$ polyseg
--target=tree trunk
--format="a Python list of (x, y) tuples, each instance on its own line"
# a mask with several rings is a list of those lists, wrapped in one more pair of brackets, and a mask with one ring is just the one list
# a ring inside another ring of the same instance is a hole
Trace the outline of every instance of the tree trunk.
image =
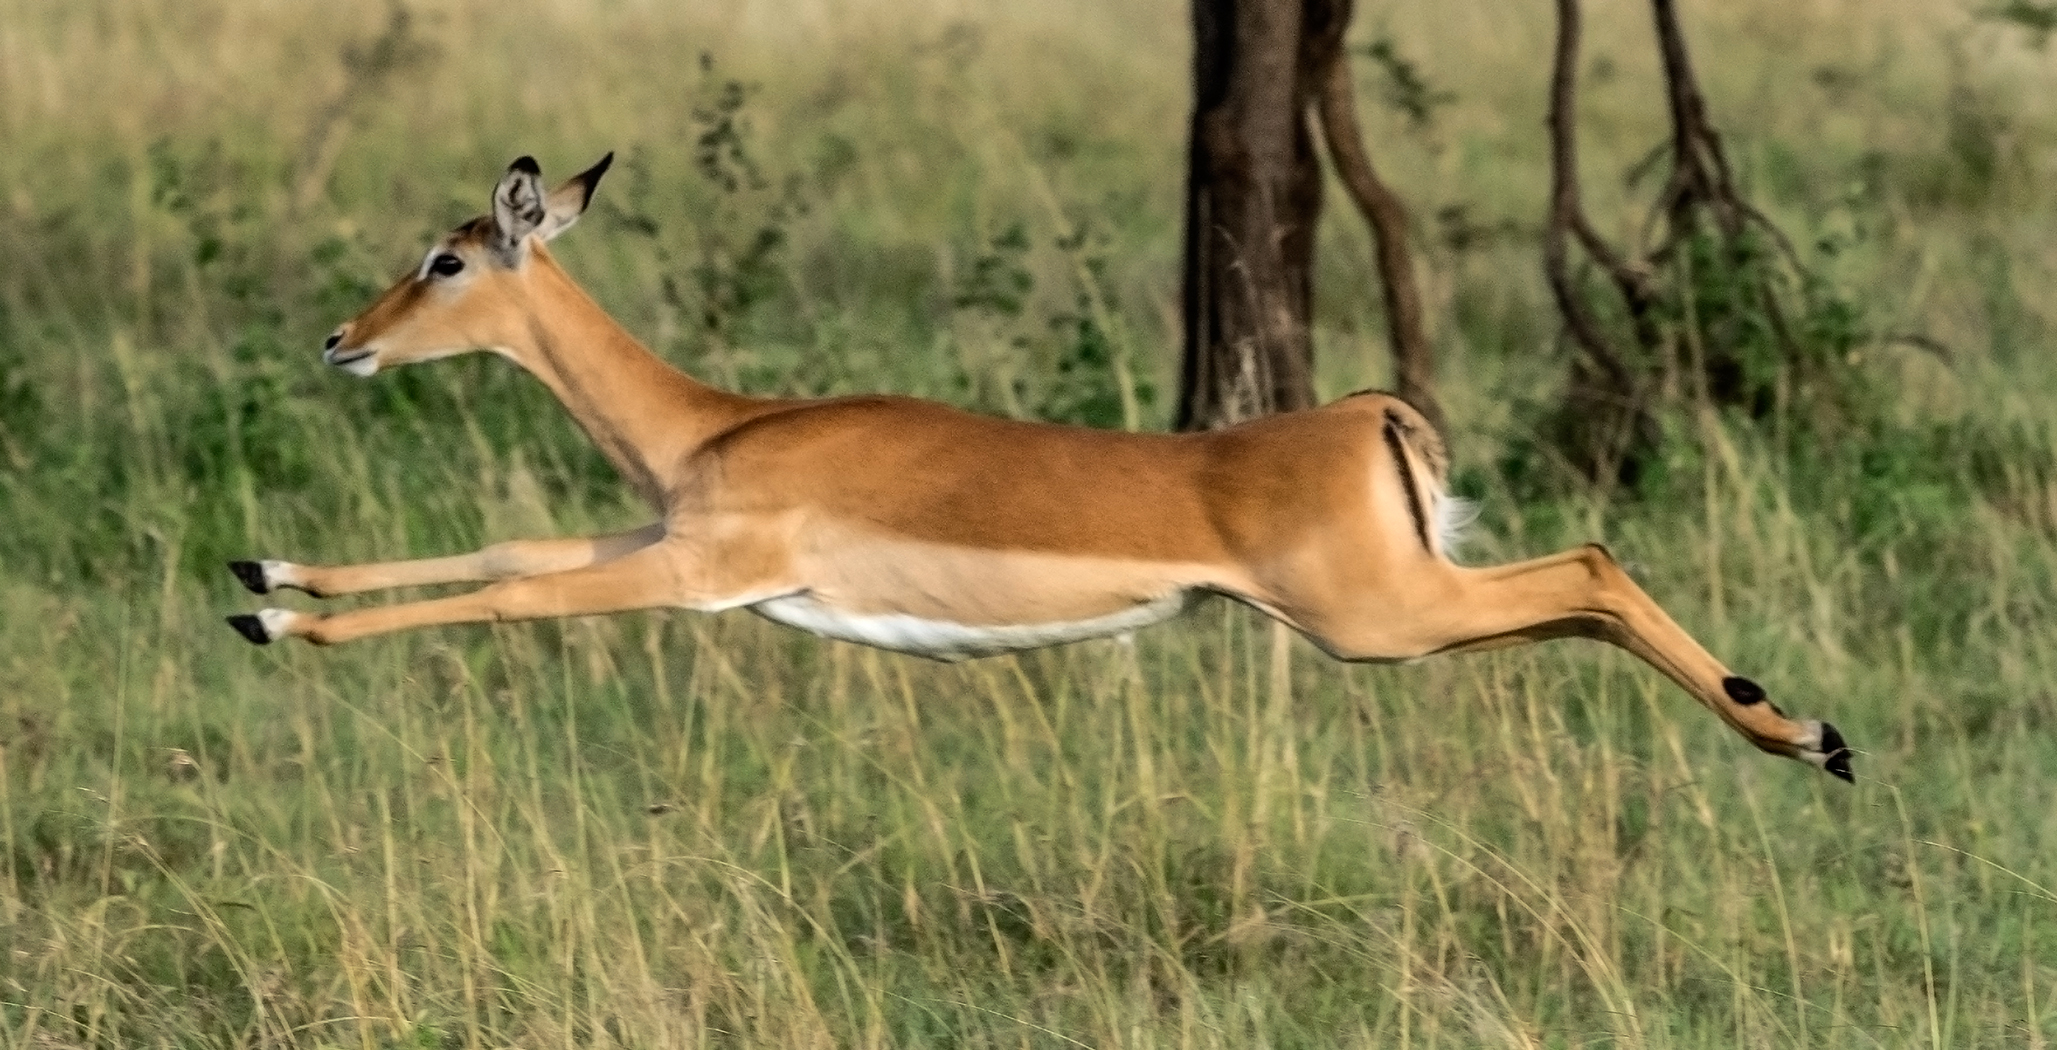
[(1314, 404), (1310, 336), (1314, 237), (1322, 196), (1322, 175), (1305, 115), (1312, 88), (1302, 60), (1306, 0), (1194, 0), (1195, 100), (1190, 147), (1184, 282), (1185, 344), (1178, 429), (1210, 429), (1273, 412), (1308, 408)]
[(1205, 430), (1267, 413), (1313, 406), (1311, 324), (1313, 255), (1322, 195), (1322, 174), (1309, 119), (1315, 115), (1339, 179), (1370, 226), (1387, 315), (1397, 390), (1441, 432), (1445, 420), (1434, 392), (1432, 362), (1407, 237), (1407, 213), (1398, 196), (1379, 180), (1358, 129), (1344, 37), (1353, 13), (1353, 0), (1195, 0), (1195, 105), (1191, 137), (1184, 279), (1185, 349), (1178, 427)]

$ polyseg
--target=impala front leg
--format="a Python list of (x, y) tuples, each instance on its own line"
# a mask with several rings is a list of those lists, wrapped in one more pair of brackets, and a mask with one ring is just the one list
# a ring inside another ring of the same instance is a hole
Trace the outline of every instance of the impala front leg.
[(507, 541), (461, 555), (402, 561), (338, 566), (312, 566), (274, 560), (229, 562), (229, 568), (248, 589), (259, 595), (278, 589), (296, 589), (322, 598), (380, 589), (453, 583), (490, 582), (572, 570), (609, 562), (657, 542), (665, 536), (664, 525), (655, 523), (632, 531), (600, 536)]
[(326, 615), (274, 608), (228, 618), (230, 623), (250, 641), (261, 644), (285, 637), (300, 637), (324, 646), (380, 633), (445, 624), (510, 621), (601, 614), (664, 607), (690, 607), (718, 604), (720, 597), (696, 569), (690, 553), (659, 543), (596, 566), (499, 582), (465, 595)]

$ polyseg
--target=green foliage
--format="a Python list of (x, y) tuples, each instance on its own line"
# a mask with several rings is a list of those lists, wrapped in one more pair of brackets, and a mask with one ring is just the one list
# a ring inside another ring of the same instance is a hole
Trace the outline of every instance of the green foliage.
[(987, 252), (978, 255), (952, 300), (953, 307), (987, 312), (1007, 319), (1018, 318), (1023, 313), (1028, 295), (1034, 288), (1035, 280), (1025, 261), (1031, 245), (1025, 225), (1016, 221), (990, 240)]
[(2006, 3), (1984, 9), (1976, 13), (1978, 17), (2014, 26), (2026, 30), (2038, 48), (2045, 48), (2051, 33), (2057, 29), (2057, 4), (2038, 3), (2033, 0), (2007, 0)]
[(1051, 387), (1041, 404), (1037, 415), (1050, 420), (1111, 429), (1124, 427), (1137, 410), (1155, 409), (1155, 386), (1127, 376), (1120, 366), (1125, 350), (1109, 327), (1123, 306), (1110, 288), (1104, 242), (1097, 244), (1089, 228), (1081, 226), (1074, 233), (1056, 238), (1055, 247), (1067, 257), (1076, 282), (1072, 310), (1054, 313), (1048, 321), (1058, 349), (1050, 372)]
[[(752, 152), (745, 108), (752, 89), (733, 78), (716, 82), (713, 57), (703, 53), (700, 64), (713, 98), (692, 110), (694, 167), (702, 179), (716, 194), (716, 201), (706, 213), (699, 260), (690, 270), (696, 294), (689, 303), (668, 277), (665, 284), (670, 301), (696, 315), (702, 338), (701, 353), (719, 353), (755, 335), (772, 336), (753, 320), (779, 306), (789, 284), (785, 255), (791, 221), (805, 214), (807, 206), (796, 179), (787, 179), (776, 193)], [(774, 373), (761, 369), (738, 372), (735, 380), (749, 389), (766, 389), (777, 381)]]
[(1397, 43), (1389, 36), (1381, 36), (1356, 50), (1374, 63), (1385, 76), (1384, 98), (1388, 105), (1405, 116), (1411, 125), (1417, 129), (1426, 128), (1433, 124), (1436, 111), (1457, 102), (1457, 95), (1451, 91), (1432, 87), (1422, 74), (1417, 64), (1400, 53)]
[[(1105, 237), (1088, 224), (1054, 237), (1052, 245), (1062, 260), (1072, 303), (1050, 310), (1042, 333), (1029, 323), (1037, 282), (1030, 264), (1033, 245), (1026, 223), (1014, 222), (989, 240), (984, 251), (974, 257), (950, 301), (960, 316), (968, 319), (969, 339), (998, 344), (1013, 361), (1007, 389), (993, 407), (1052, 421), (1107, 428), (1130, 426), (1137, 412), (1155, 409), (1155, 386), (1146, 378), (1132, 376), (1125, 366), (1126, 349), (1113, 327), (1121, 306), (1109, 279)], [(958, 387), (966, 395), (985, 386), (960, 369)]]
[[(1790, 457), (1826, 445), (1866, 443), (1899, 425), (1893, 407), (1899, 393), (1868, 370), (1865, 354), (1886, 339), (1861, 298), (1829, 275), (1827, 268), (1846, 252), (1861, 251), (1868, 232), (1859, 224), (1819, 229), (1807, 258), (1762, 213), (1740, 216), (1726, 229), (1705, 205), (1673, 219), (1674, 236), (1642, 276), (1651, 292), (1639, 313), (1599, 273), (1583, 273), (1579, 293), (1608, 332), (1610, 351), (1631, 379), (1630, 394), (1592, 361), (1574, 362), (1570, 394), (1555, 402), (1531, 398), (1517, 410), (1531, 430), (1510, 442), (1503, 469), (1520, 491), (1535, 497), (1600, 482), (1608, 489), (1618, 482), (1645, 498), (1673, 499), (1678, 481), (1692, 486), (1700, 467), (1688, 449), (1683, 473), (1675, 445), (1701, 441), (1690, 416), (1713, 411), (1734, 425), (1758, 428)], [(1793, 159), (1774, 149), (1774, 172)], [(1634, 411), (1608, 412), (1616, 398)], [(1860, 206), (1852, 196), (1843, 202), (1845, 211)]]

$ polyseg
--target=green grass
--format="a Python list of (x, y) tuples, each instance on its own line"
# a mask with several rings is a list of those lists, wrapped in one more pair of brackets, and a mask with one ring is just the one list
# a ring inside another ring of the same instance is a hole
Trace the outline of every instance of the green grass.
[[(248, 647), (219, 621), (252, 605), (220, 564), (233, 556), (355, 562), (636, 524), (642, 514), (537, 384), (489, 360), (447, 362), (356, 383), (318, 365), (319, 340), (418, 256), (429, 235), (481, 210), (494, 176), (523, 151), (560, 177), (614, 148), (623, 162), (558, 255), (634, 332), (703, 377), (760, 392), (910, 391), (1002, 412), (1160, 425), (1172, 406), (1187, 24), (1180, 4), (802, 4), (439, 6), (374, 56), (385, 7), (0, 0), (0, 833), (0, 1047), (161, 1046), (2039, 1046), (2057, 1031), (2057, 414), (2049, 342), (2057, 72), (2020, 32), (1914, 1), (1690, 4), (1701, 74), (1749, 188), (1867, 318), (1857, 365), (1892, 395), (1878, 422), (1806, 448), (1690, 412), (1643, 498), (1529, 497), (1503, 471), (1563, 369), (1536, 251), (1547, 5), (1422, 5), (1362, 11), (1358, 38), (1388, 37), (1452, 103), (1417, 130), (1361, 71), (1372, 149), (1413, 207), (1464, 489), (1488, 501), (1469, 559), (1504, 560), (1604, 538), (1687, 627), (1796, 713), (1833, 719), (1861, 752), (1855, 788), (1751, 750), (1648, 668), (1577, 642), (1392, 668), (1343, 667), (1220, 603), (1136, 638), (946, 667), (810, 638), (747, 616), (648, 616), (413, 633), (329, 650)], [(1640, 6), (1592, 5), (1588, 185), (1608, 231), (1634, 229), (1624, 173), (1663, 130)], [(1337, 205), (1324, 238), (1318, 339), (1327, 394), (1381, 381), (1381, 331), (1361, 227)], [(745, 84), (733, 153), (697, 160), (730, 79)], [(1937, 340), (1947, 359), (1888, 336)]]

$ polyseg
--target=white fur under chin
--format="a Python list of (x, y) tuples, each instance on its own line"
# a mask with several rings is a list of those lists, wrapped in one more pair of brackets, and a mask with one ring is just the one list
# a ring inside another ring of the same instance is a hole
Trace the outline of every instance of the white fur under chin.
[(372, 354), (343, 363), (337, 366), (356, 377), (365, 378), (373, 376), (379, 369), (376, 354)]

